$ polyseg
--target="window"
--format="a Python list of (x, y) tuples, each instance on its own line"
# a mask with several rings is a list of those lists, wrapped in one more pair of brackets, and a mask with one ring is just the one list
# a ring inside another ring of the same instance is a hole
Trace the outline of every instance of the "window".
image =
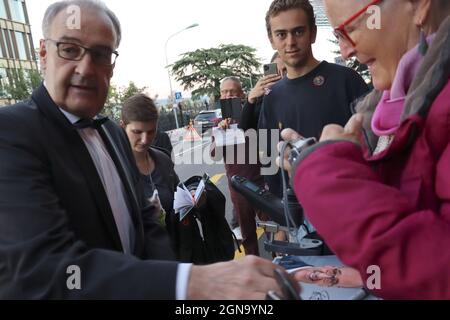
[(0, 68), (0, 98), (4, 98), (7, 97), (7, 91), (5, 87), (8, 83), (8, 77), (7, 72), (5, 68)]
[(0, 18), (7, 19), (7, 15), (5, 6), (4, 1), (5, 0), (0, 0)]
[(26, 34), (26, 40), (28, 45), (27, 47), (27, 51), (30, 55), (30, 59), (28, 60), (36, 60), (36, 54), (34, 50), (35, 47), (34, 46), (31, 34), (27, 33), (29, 34)]
[(0, 32), (0, 58), (6, 58), (7, 56), (5, 48), (5, 43), (4, 36), (3, 32)]
[(25, 37), (24, 33), (16, 31), (15, 32), (16, 39), (17, 45), (17, 47), (19, 55), (19, 59), (22, 60), (28, 60), (27, 51), (26, 52), (25, 41)]
[(24, 9), (23, 4), (23, 0), (8, 0), (9, 5), (11, 13), (11, 16), (12, 20), (24, 23), (26, 23)]
[(12, 50), (11, 40), (10, 37), (10, 33), (9, 31), (5, 29), (1, 29), (2, 35), (3, 35), (4, 43), (6, 47), (7, 51), (7, 53), (6, 57), (15, 59), (14, 53), (14, 50)]

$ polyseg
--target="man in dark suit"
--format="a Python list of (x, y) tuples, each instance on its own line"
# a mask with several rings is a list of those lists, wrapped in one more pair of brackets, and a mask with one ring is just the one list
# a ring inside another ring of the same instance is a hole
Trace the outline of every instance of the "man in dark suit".
[[(273, 276), (275, 266), (268, 261), (252, 258), (206, 266), (193, 266), (172, 261), (173, 256), (165, 233), (151, 217), (152, 208), (146, 204), (130, 145), (122, 130), (110, 120), (98, 116), (105, 102), (117, 55), (116, 50), (120, 42), (120, 24), (115, 15), (101, 3), (89, 0), (72, 0), (55, 3), (48, 8), (44, 18), (43, 31), (45, 39), (40, 41), (40, 55), (44, 81), (28, 101), (0, 109), (0, 299), (46, 299), (50, 298), (113, 299), (178, 299), (263, 298), (268, 290), (279, 289)], [(72, 10), (75, 5), (81, 10)]]

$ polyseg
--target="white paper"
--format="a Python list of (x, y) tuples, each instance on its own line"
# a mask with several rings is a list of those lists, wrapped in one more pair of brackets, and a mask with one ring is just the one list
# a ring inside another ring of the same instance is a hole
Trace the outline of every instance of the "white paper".
[(174, 195), (174, 210), (176, 214), (180, 213), (180, 221), (184, 219), (184, 218), (190, 211), (194, 206), (195, 204), (191, 194), (189, 190), (183, 185), (183, 188), (177, 187), (177, 190)]
[(225, 130), (224, 130), (220, 128), (213, 128), (213, 132), (212, 133), (215, 139), (214, 142), (215, 140), (216, 147), (229, 146), (233, 145), (244, 144), (245, 142), (245, 135), (243, 130), (238, 128), (237, 124), (232, 124), (229, 129)]
[(205, 188), (205, 183), (203, 179), (202, 179), (199, 184), (197, 188), (196, 192), (194, 196), (194, 203), (197, 204)]
[(180, 213), (180, 221), (182, 221), (185, 217), (196, 205), (205, 189), (205, 184), (204, 180), (201, 180), (196, 190), (194, 198), (190, 192), (183, 184), (181, 189), (178, 185), (176, 193), (174, 195), (174, 210), (176, 214)]

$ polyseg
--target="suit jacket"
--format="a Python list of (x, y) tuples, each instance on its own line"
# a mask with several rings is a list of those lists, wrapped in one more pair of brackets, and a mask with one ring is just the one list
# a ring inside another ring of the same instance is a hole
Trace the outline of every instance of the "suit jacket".
[[(166, 233), (150, 215), (153, 208), (146, 205), (143, 194), (142, 184), (128, 140), (121, 128), (111, 121), (107, 121), (99, 130), (123, 182), (136, 234), (133, 255), (124, 255), (114, 218), (103, 186), (95, 166), (83, 141), (75, 128), (62, 113), (42, 85), (33, 94), (30, 100), (0, 110), (0, 299), (64, 299), (68, 298), (83, 299), (174, 299), (177, 268), (177, 263), (172, 261), (173, 255)], [(81, 290), (68, 290), (67, 282), (72, 273), (68, 272), (68, 266), (77, 266), (81, 272)]]

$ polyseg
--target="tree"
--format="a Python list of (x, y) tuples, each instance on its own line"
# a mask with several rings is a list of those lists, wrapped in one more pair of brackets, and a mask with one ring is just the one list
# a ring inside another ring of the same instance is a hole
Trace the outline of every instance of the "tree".
[(130, 81), (127, 86), (123, 87), (118, 87), (111, 84), (110, 86), (106, 103), (102, 113), (116, 121), (120, 120), (121, 112), (121, 108), (125, 100), (134, 95), (139, 93), (143, 93), (148, 87), (137, 87), (133, 81)]
[(241, 79), (244, 90), (249, 90), (260, 76), (260, 74), (254, 71), (259, 69), (261, 65), (255, 54), (256, 49), (243, 45), (223, 44), (216, 48), (200, 49), (182, 54), (182, 58), (170, 66), (171, 72), (179, 82), (183, 85), (185, 90), (190, 90), (194, 89), (192, 93), (193, 98), (199, 98), (203, 96), (214, 96), (216, 100), (220, 97), (220, 81), (227, 76), (235, 76)]
[[(353, 57), (347, 60), (346, 61), (346, 66), (354, 70), (359, 73), (366, 82), (370, 85), (372, 81), (372, 79), (370, 71), (367, 66), (368, 65), (362, 64), (355, 58), (357, 57)], [(337, 48), (332, 52), (338, 55), (341, 55), (340, 51), (338, 50), (339, 44), (337, 39), (332, 39), (334, 40), (330, 40)]]
[(33, 90), (37, 88), (42, 82), (42, 78), (40, 74), (37, 70), (13, 69), (8, 69), (8, 78), (4, 81), (0, 81), (0, 84), (2, 95), (7, 98), (14, 101), (18, 101), (26, 99), (32, 94)]

